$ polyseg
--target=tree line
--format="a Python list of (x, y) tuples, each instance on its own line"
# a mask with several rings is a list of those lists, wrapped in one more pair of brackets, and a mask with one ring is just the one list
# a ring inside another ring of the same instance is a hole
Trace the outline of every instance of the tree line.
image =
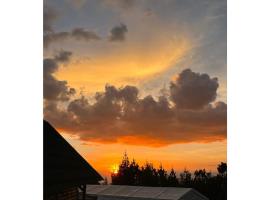
[(165, 170), (161, 164), (158, 168), (154, 167), (152, 163), (146, 162), (146, 164), (140, 167), (135, 160), (130, 161), (126, 153), (125, 153), (121, 162), (117, 173), (112, 173), (111, 176), (113, 185), (125, 185), (142, 186), (165, 187), (182, 187), (193, 188), (200, 192), (211, 200), (223, 200), (227, 199), (227, 163), (221, 162), (217, 167), (218, 174), (214, 175), (210, 172), (208, 172), (204, 169), (195, 170), (193, 174), (188, 170), (186, 169), (179, 174), (179, 176), (173, 168), (169, 171)]

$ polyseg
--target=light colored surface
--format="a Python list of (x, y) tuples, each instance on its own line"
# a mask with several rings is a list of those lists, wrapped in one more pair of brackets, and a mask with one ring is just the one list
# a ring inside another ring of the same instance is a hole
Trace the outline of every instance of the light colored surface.
[(94, 196), (98, 196), (98, 199), (101, 200), (113, 199), (122, 200), (129, 198), (130, 199), (143, 199), (174, 200), (181, 200), (179, 199), (188, 200), (207, 200), (207, 198), (191, 188), (161, 187), (152, 187), (136, 186), (114, 185), (87, 185), (86, 194), (89, 195)]

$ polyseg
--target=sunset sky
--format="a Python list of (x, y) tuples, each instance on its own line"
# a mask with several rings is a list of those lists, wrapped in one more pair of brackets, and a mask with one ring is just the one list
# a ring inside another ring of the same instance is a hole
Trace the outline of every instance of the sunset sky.
[(59, 1), (45, 0), (44, 7), (44, 118), (50, 122), (76, 149), (88, 162), (104, 176), (109, 177), (114, 165), (120, 162), (124, 152), (127, 151), (129, 158), (134, 158), (141, 164), (152, 161), (157, 167), (161, 162), (168, 170), (173, 167), (178, 172), (186, 168), (192, 170), (199, 168), (204, 168), (215, 172), (218, 163), (226, 160), (227, 107), (226, 102), (226, 54), (227, 48), (226, 31), (226, 0), (64, 0)]

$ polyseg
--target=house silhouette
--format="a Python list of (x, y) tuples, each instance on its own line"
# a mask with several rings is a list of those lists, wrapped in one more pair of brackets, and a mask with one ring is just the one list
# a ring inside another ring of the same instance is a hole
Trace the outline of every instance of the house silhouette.
[(43, 123), (43, 145), (44, 153), (43, 151), (44, 169), (43, 168), (44, 176), (43, 184), (44, 190), (44, 199), (49, 200), (69, 200), (78, 199), (79, 188), (82, 192), (82, 198), (85, 199), (86, 184), (98, 184), (99, 181), (103, 179), (99, 173), (66, 141), (56, 130), (51, 124), (44, 120)]

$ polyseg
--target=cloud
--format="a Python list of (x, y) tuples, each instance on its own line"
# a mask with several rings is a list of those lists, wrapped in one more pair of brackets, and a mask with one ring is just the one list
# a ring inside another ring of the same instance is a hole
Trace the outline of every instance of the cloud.
[(71, 55), (72, 57), (72, 52), (67, 51), (63, 51), (63, 50), (61, 51), (57, 54), (55, 55), (54, 60), (58, 62), (62, 62), (63, 63), (71, 61), (70, 60)]
[(47, 6), (44, 6), (44, 13), (43, 20), (44, 18), (43, 29), (43, 39), (44, 47), (47, 48), (51, 43), (64, 41), (70, 39), (88, 41), (96, 40), (100, 40), (101, 39), (96, 33), (92, 31), (86, 30), (83, 28), (74, 28), (73, 30), (69, 31), (65, 31), (57, 32), (54, 30), (52, 25), (59, 15), (56, 10), (53, 9)]
[(192, 72), (190, 69), (186, 69), (179, 74), (174, 82), (171, 82), (170, 88), (171, 96), (171, 100), (175, 103), (176, 107), (180, 108), (189, 109), (198, 109), (202, 108), (215, 100), (217, 95), (218, 82), (217, 78), (210, 78), (209, 75)]
[(125, 36), (128, 31), (127, 26), (123, 24), (118, 25), (120, 26), (116, 26), (112, 28), (110, 32), (109, 41), (113, 41), (111, 42), (118, 41), (123, 41), (125, 40)]
[(43, 40), (44, 46), (46, 49), (51, 43), (63, 41), (68, 39), (70, 34), (69, 32), (60, 32), (54, 33), (56, 32), (53, 32), (46, 34), (43, 36)]
[(51, 43), (63, 41), (70, 39), (88, 41), (96, 40), (100, 40), (101, 39), (95, 32), (86, 30), (82, 28), (76, 28), (68, 32), (51, 32), (47, 34), (44, 35), (44, 47), (47, 48)]
[(65, 101), (69, 100), (70, 96), (75, 94), (75, 89), (73, 88), (68, 87), (67, 82), (68, 81), (61, 81), (56, 79), (53, 74), (58, 71), (59, 67), (59, 64), (65, 63), (69, 61), (72, 54), (71, 52), (65, 51), (61, 51), (53, 58), (45, 58), (43, 61), (43, 92), (44, 90), (43, 95), (45, 100), (52, 101), (56, 101), (58, 100)]
[[(226, 139), (226, 129), (227, 107), (224, 102), (217, 102), (210, 104), (213, 98), (206, 98), (208, 103), (203, 99), (199, 103), (191, 98), (198, 98), (198, 96), (183, 92), (182, 85), (194, 84), (193, 88), (200, 88), (204, 80), (211, 85), (215, 78), (210, 78), (208, 75), (195, 73), (190, 70), (184, 70), (171, 85), (178, 85), (169, 91), (169, 97), (162, 95), (156, 99), (150, 95), (142, 98), (139, 97), (139, 90), (133, 86), (128, 86), (117, 88), (111, 85), (105, 85), (105, 92), (97, 92), (95, 95), (95, 102), (91, 101), (85, 96), (75, 99), (70, 102), (65, 110), (59, 110), (55, 105), (53, 113), (51, 109), (44, 112), (45, 119), (51, 122), (58, 128), (68, 133), (75, 134), (83, 141), (105, 143), (122, 143), (149, 146), (163, 146), (176, 143), (199, 142), (212, 142)], [(180, 103), (175, 100), (178, 100), (171, 97), (176, 94), (182, 96), (187, 94), (186, 98), (196, 103), (188, 104), (183, 104), (182, 100), (184, 97), (180, 98)], [(205, 93), (212, 93), (212, 87), (202, 87)], [(181, 82), (180, 86), (177, 80)], [(197, 108), (200, 104), (200, 109)], [(63, 117), (64, 121), (60, 120)], [(203, 97), (205, 95), (199, 94)]]
[(73, 38), (77, 39), (78, 40), (86, 40), (84, 41), (93, 40), (100, 40), (100, 37), (95, 33), (91, 31), (88, 31), (82, 28), (76, 28), (74, 29), (73, 29), (71, 34)]
[(57, 19), (58, 15), (58, 14), (55, 9), (52, 8), (47, 6), (44, 6), (43, 17), (43, 29), (44, 33), (52, 32), (53, 30), (52, 26), (53, 22)]

